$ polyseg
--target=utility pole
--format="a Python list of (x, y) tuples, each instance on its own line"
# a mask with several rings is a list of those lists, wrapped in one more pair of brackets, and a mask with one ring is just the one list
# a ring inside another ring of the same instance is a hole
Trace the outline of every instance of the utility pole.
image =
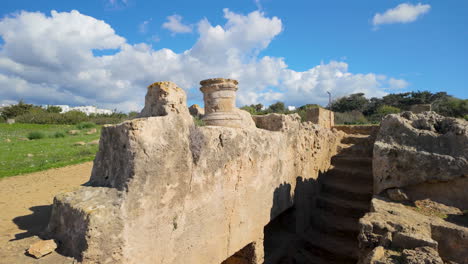
[(329, 101), (328, 106), (330, 109), (331, 105), (331, 94), (328, 90), (327, 92), (329, 96)]

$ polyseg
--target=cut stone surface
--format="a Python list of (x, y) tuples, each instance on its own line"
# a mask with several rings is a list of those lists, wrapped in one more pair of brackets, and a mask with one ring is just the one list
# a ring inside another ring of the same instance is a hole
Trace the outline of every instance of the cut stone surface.
[(40, 258), (54, 251), (57, 247), (57, 246), (53, 239), (49, 239), (51, 240), (42, 240), (35, 243), (30, 246), (28, 250), (28, 253), (36, 258)]
[(306, 115), (306, 120), (323, 127), (330, 128), (334, 126), (334, 114), (333, 112), (323, 108), (319, 107), (315, 108), (312, 108), (307, 110)]
[(437, 252), (444, 261), (453, 261), (457, 263), (465, 263), (468, 259), (468, 228), (445, 221), (442, 218), (423, 215), (412, 209), (398, 203), (391, 202), (382, 197), (375, 196), (372, 200), (371, 212), (360, 219), (360, 225), (359, 244), (361, 258), (365, 258), (375, 247), (381, 246), (386, 249), (396, 248), (409, 249), (413, 250), (423, 247), (429, 247), (434, 250), (430, 252)]
[[(144, 112), (155, 116), (130, 120), (117, 125), (103, 127), (99, 151), (96, 156), (90, 181), (77, 191), (60, 195), (55, 198), (48, 230), (61, 245), (59, 250), (85, 263), (220, 263), (251, 243), (262, 240), (264, 226), (291, 206), (294, 200), (306, 199), (294, 193), (299, 178), (314, 181), (320, 172), (329, 169), (331, 156), (335, 154), (342, 136), (341, 132), (325, 129), (309, 123), (301, 123), (296, 116), (280, 117), (282, 128), (274, 132), (253, 127), (235, 128), (216, 126), (195, 126), (184, 101), (176, 105), (183, 96), (170, 95), (184, 92), (168, 84), (156, 84), (154, 90), (149, 89)], [(256, 253), (257, 262), (262, 263), (261, 256)], [(261, 251), (256, 245), (255, 252)]]

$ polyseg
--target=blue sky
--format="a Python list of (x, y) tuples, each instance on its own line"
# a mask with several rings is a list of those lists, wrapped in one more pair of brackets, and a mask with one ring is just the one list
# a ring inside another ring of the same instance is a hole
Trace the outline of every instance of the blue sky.
[(68, 1), (46, 1), (3, 0), (0, 11), (0, 103), (10, 103), (20, 99), (39, 104), (66, 104), (75, 105), (90, 104), (124, 111), (137, 110), (142, 106), (147, 85), (155, 81), (172, 80), (187, 91), (189, 104), (203, 101), (197, 85), (202, 78), (229, 77), (240, 79), (238, 105), (260, 102), (267, 105), (279, 100), (298, 106), (308, 103), (326, 104), (328, 90), (336, 97), (356, 92), (364, 92), (369, 96), (381, 96), (389, 92), (401, 92), (415, 90), (444, 91), (461, 98), (468, 98), (468, 2), (463, 0), (454, 1), (396, 1), (390, 0), (342, 1), (279, 1), (275, 0), (241, 1), (152, 1), (130, 0)]

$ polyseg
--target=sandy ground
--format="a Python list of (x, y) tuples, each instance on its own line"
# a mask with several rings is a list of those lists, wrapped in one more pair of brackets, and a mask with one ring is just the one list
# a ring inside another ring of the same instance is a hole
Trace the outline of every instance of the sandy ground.
[(82, 164), (74, 165), (40, 172), (0, 179), (0, 264), (31, 263), (49, 263), (53, 264), (64, 263), (74, 263), (73, 259), (62, 256), (55, 252), (37, 260), (25, 254), (25, 250), (33, 243), (39, 240), (38, 236), (44, 229), (47, 225), (50, 215), (54, 196), (59, 193), (70, 191), (78, 187), (89, 179), (92, 167), (92, 162), (88, 162)]

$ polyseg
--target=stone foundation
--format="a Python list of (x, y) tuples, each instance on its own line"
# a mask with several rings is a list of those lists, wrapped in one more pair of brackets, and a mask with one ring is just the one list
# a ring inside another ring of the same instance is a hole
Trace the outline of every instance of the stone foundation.
[[(331, 156), (336, 152), (342, 133), (307, 123), (301, 123), (298, 115), (280, 117), (281, 123), (275, 124), (274, 131), (256, 128), (251, 118), (241, 111), (244, 122), (251, 122), (249, 126), (238, 128), (219, 126), (195, 126), (185, 104), (185, 94), (174, 83), (155, 83), (149, 90), (145, 107), (140, 116), (157, 115), (127, 121), (121, 124), (103, 127), (99, 148), (89, 183), (77, 191), (56, 196), (48, 229), (51, 234), (59, 243), (59, 251), (72, 256), (85, 263), (208, 263), (219, 264), (237, 253), (250, 244), (255, 245), (255, 252), (260, 252), (264, 226), (293, 205), (293, 201), (307, 201), (295, 193), (297, 178), (312, 181), (318, 177), (318, 173), (329, 169)], [(255, 253), (255, 261), (262, 263), (261, 254)], [(302, 202), (301, 206), (308, 207), (312, 206)]]

